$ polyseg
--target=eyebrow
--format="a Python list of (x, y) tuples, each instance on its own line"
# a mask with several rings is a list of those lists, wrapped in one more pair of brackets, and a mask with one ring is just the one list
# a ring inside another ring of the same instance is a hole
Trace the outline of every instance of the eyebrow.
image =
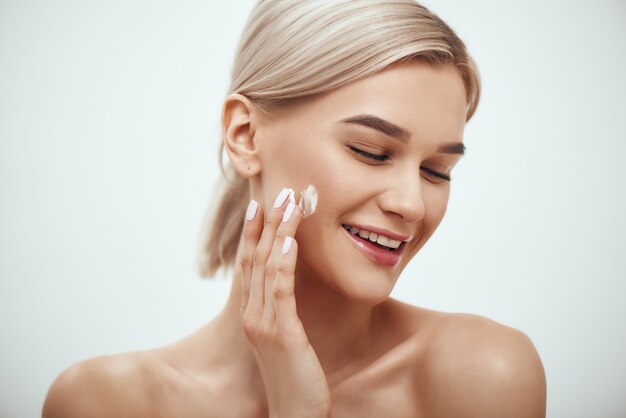
[[(386, 135), (392, 138), (400, 140), (406, 143), (411, 135), (409, 132), (398, 126), (390, 122), (376, 116), (367, 114), (354, 116), (344, 119), (338, 122), (349, 124), (354, 124), (373, 129)], [(466, 149), (464, 144), (460, 142), (455, 143), (443, 144), (436, 150), (442, 153), (464, 155)]]
[(460, 143), (455, 143), (445, 144), (440, 146), (437, 151), (441, 153), (452, 154), (457, 154), (462, 156), (466, 153), (465, 152), (466, 149), (464, 144), (459, 142)]
[(378, 131), (390, 137), (400, 140), (407, 143), (410, 136), (410, 133), (398, 126), (390, 122), (373, 115), (357, 115), (340, 121), (340, 122), (350, 124), (355, 124), (367, 127)]

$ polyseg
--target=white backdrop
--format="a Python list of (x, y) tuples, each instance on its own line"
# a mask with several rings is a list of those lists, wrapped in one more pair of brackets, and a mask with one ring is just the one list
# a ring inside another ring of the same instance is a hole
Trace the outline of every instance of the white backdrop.
[[(236, 43), (254, 1), (1, 1), (0, 9), (0, 416), (38, 416), (47, 390), (54, 378), (69, 365), (92, 356), (152, 348), (175, 341), (210, 320), (223, 307), (230, 285), (229, 280), (201, 281), (193, 270), (200, 228), (218, 173), (215, 150), (219, 134), (219, 115)], [(549, 417), (626, 417), (626, 328), (625, 193), (626, 3), (622, 1), (495, 1), (431, 0), (423, 2), (458, 31), (479, 64), (483, 82), (483, 98), (474, 120), (468, 124), (465, 137), (468, 152), (455, 171), (448, 213), (437, 233), (404, 272), (392, 294), (397, 299), (438, 310), (477, 313), (522, 330), (532, 338), (545, 364), (548, 382), (548, 413)]]

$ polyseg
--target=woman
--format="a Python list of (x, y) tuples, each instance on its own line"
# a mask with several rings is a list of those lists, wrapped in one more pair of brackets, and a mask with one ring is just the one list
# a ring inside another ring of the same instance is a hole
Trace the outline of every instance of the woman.
[[(545, 417), (545, 377), (541, 361), (531, 341), (519, 331), (475, 315), (443, 313), (411, 306), (388, 297), (402, 270), (434, 232), (446, 212), (452, 169), (464, 153), (463, 127), (476, 111), (480, 88), (477, 70), (462, 41), (445, 23), (412, 0), (262, 0), (256, 5), (245, 29), (234, 64), (230, 89), (222, 111), (223, 139), (218, 156), (224, 150), (230, 159), (223, 190), (214, 209), (201, 263), (203, 276), (212, 276), (219, 270), (233, 268), (232, 292), (222, 312), (212, 321), (185, 339), (160, 349), (91, 359), (70, 367), (53, 382), (44, 406), (43, 416), (125, 416), (290, 417), (485, 417)], [(315, 213), (305, 219), (295, 201), (309, 184), (317, 189), (319, 201)]]

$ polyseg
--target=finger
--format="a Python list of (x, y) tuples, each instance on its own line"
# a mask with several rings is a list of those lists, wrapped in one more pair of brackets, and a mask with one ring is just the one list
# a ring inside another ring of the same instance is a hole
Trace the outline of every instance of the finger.
[(263, 209), (258, 204), (255, 200), (251, 200), (247, 208), (242, 233), (241, 256), (239, 261), (242, 284), (242, 302), (241, 311), (242, 315), (246, 311), (248, 303), (250, 290), (250, 286), (253, 268), (253, 261), (255, 252), (263, 229), (264, 219)]
[(267, 268), (266, 263), (271, 251), (275, 237), (276, 231), (280, 222), (289, 196), (288, 189), (283, 189), (280, 193), (275, 201), (273, 207), (265, 215), (261, 237), (256, 248), (253, 256), (249, 298), (248, 301), (248, 308), (253, 315), (261, 316), (265, 302), (265, 277), (275, 274), (275, 272), (267, 272)]
[(294, 291), (295, 275), (295, 268), (297, 257), (298, 246), (296, 241), (288, 235), (284, 241), (285, 243), (281, 249), (281, 256), (276, 277), (274, 281), (272, 295), (274, 303), (275, 319), (279, 334), (288, 335), (280, 331), (293, 330), (300, 320), (297, 314), (296, 300)]
[[(279, 268), (284, 268), (284, 256), (282, 252), (286, 245), (289, 246), (288, 238), (294, 237), (303, 216), (301, 211), (294, 203), (289, 203), (283, 214), (281, 221), (276, 233), (271, 254), (267, 263), (268, 268), (265, 270), (270, 272), (271, 276), (266, 276), (265, 289), (265, 300), (264, 319), (275, 320), (274, 295), (274, 282)], [(295, 266), (294, 262), (291, 274), (294, 274)]]

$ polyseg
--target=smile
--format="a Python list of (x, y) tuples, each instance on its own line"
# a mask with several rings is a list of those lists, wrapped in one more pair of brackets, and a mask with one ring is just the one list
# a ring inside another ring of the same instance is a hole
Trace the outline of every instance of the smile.
[(352, 226), (343, 224), (342, 226), (351, 240), (368, 258), (377, 263), (389, 266), (396, 265), (401, 257), (405, 242), (393, 239), (387, 236)]
[(363, 229), (358, 228), (353, 226), (349, 226), (344, 224), (343, 227), (353, 235), (357, 235), (363, 239), (367, 239), (373, 243), (378, 244), (383, 248), (391, 250), (397, 249), (400, 245), (401, 241), (393, 239), (387, 236)]

